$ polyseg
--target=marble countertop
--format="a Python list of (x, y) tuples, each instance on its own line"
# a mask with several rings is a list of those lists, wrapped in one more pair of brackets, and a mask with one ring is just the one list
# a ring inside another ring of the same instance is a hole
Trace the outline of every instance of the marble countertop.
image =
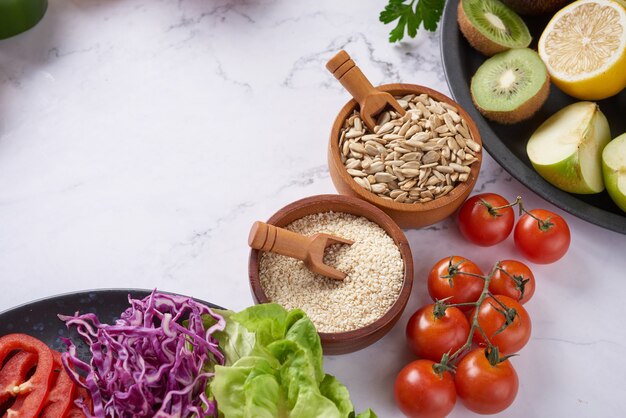
[[(326, 142), (334, 115), (349, 97), (323, 66), (338, 49), (346, 48), (375, 84), (402, 81), (423, 84), (448, 94), (439, 53), (439, 33), (420, 33), (417, 39), (393, 46), (387, 42), (387, 28), (376, 20), (385, 2), (342, 1), (234, 0), (51, 0), (47, 15), (33, 30), (0, 43), (0, 282), (0, 311), (40, 297), (90, 288), (119, 287), (157, 288), (192, 295), (237, 310), (253, 304), (247, 280), (247, 233), (254, 220), (265, 219), (287, 203), (310, 195), (335, 192), (326, 167)], [(491, 191), (513, 198), (520, 193), (528, 206), (551, 209), (564, 216), (571, 226), (573, 243), (564, 260), (548, 266), (531, 265), (538, 280), (537, 293), (527, 306), (533, 320), (533, 337), (514, 362), (520, 378), (519, 396), (505, 416), (623, 417), (626, 382), (626, 330), (620, 296), (626, 294), (625, 236), (586, 223), (552, 206), (512, 178), (487, 155), (475, 191)], [(384, 339), (359, 353), (325, 357), (326, 369), (348, 385), (358, 411), (370, 406), (382, 417), (399, 416), (391, 392), (396, 373), (412, 359), (404, 341), (404, 327), (411, 313), (428, 300), (425, 281), (428, 270), (436, 261), (452, 252), (475, 260), (486, 269), (499, 259), (518, 257), (511, 238), (497, 248), (481, 249), (462, 240), (452, 219), (427, 228), (407, 231), (416, 267), (414, 291), (402, 320)], [(475, 416), (458, 404), (452, 417)]]

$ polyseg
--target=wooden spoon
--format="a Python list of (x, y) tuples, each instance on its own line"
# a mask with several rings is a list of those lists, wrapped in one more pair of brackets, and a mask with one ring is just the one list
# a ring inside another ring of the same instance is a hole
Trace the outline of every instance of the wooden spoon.
[(392, 95), (386, 92), (380, 91), (375, 88), (356, 65), (347, 52), (342, 50), (327, 62), (326, 67), (337, 79), (359, 104), (361, 118), (373, 133), (376, 123), (374, 118), (388, 106), (390, 106), (401, 115), (405, 115), (406, 112)]
[(306, 236), (272, 225), (258, 221), (253, 224), (251, 229), (248, 241), (249, 246), (255, 249), (263, 251), (267, 251), (302, 260), (308, 269), (314, 273), (336, 280), (343, 280), (346, 276), (346, 274), (323, 263), (323, 258), (325, 249), (328, 245), (337, 244), (353, 245), (353, 241), (327, 234), (321, 233), (315, 234), (311, 236)]

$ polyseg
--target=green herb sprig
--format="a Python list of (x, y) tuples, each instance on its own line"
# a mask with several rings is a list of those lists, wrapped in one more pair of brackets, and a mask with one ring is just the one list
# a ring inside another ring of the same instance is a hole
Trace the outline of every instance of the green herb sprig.
[(389, 42), (396, 42), (402, 40), (406, 31), (409, 36), (413, 38), (417, 35), (417, 31), (422, 24), (427, 31), (435, 31), (444, 9), (445, 0), (390, 0), (384, 10), (380, 12), (379, 20), (385, 24), (398, 20), (396, 27), (389, 33)]

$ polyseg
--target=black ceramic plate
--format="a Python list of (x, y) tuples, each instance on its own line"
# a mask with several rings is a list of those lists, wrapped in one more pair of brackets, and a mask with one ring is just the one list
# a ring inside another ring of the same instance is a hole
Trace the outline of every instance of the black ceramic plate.
[[(60, 295), (31, 302), (0, 313), (0, 336), (12, 333), (24, 333), (38, 338), (52, 348), (61, 351), (65, 351), (65, 345), (60, 341), (60, 337), (67, 337), (71, 336), (81, 356), (86, 356), (87, 350), (75, 333), (70, 334), (63, 322), (58, 319), (57, 314), (71, 315), (76, 312), (85, 313), (95, 313), (102, 323), (112, 323), (129, 306), (128, 299), (129, 294), (134, 298), (142, 298), (148, 295), (151, 291), (136, 289), (101, 289)], [(219, 308), (218, 306), (196, 299), (198, 301), (214, 308)]]
[[(553, 86), (547, 102), (537, 114), (530, 120), (509, 126), (501, 125), (486, 121), (475, 108), (472, 102), (469, 90), (469, 84), (472, 76), (486, 58), (472, 48), (457, 28), (457, 12), (458, 0), (447, 0), (441, 30), (441, 50), (446, 78), (451, 92), (455, 100), (460, 103), (475, 121), (480, 131), (484, 145), (491, 156), (515, 178), (548, 201), (578, 217), (608, 229), (621, 233), (626, 235), (626, 214), (615, 205), (606, 192), (593, 195), (575, 195), (564, 192), (554, 187), (541, 178), (534, 170), (526, 154), (525, 148), (528, 139), (536, 128), (551, 115), (565, 106), (576, 101)], [(626, 90), (616, 96), (598, 102), (602, 111), (608, 119), (613, 137), (626, 132)], [(524, 18), (534, 39), (532, 46), (536, 50), (536, 44), (551, 15), (533, 18)]]

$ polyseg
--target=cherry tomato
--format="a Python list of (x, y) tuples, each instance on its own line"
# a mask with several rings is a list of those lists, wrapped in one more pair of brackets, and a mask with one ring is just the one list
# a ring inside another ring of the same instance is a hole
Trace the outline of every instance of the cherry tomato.
[(541, 209), (536, 209), (529, 211), (532, 215), (541, 220), (541, 222), (525, 213), (519, 220), (515, 228), (514, 235), (515, 244), (522, 255), (532, 262), (539, 264), (545, 264), (552, 263), (564, 256), (569, 247), (571, 239), (569, 227), (564, 219), (560, 216), (552, 212)]
[(455, 383), (457, 394), (465, 406), (472, 411), (481, 414), (494, 414), (502, 411), (511, 405), (517, 395), (519, 383), (517, 373), (508, 359), (493, 366), (488, 360), (484, 349), (475, 349), (467, 354), (458, 364), (455, 376)]
[[(523, 304), (530, 300), (535, 291), (535, 278), (529, 267), (519, 261), (513, 260), (505, 260), (500, 262), (500, 267), (493, 275), (489, 285), (489, 290), (492, 294), (508, 296), (518, 301)], [(523, 296), (521, 290), (523, 288)]]
[(510, 204), (505, 198), (497, 194), (489, 193), (484, 193), (473, 196), (466, 200), (459, 210), (458, 217), (458, 226), (461, 233), (465, 238), (475, 244), (482, 246), (492, 246), (502, 241), (508, 237), (513, 229), (515, 218), (514, 210), (510, 207), (499, 209), (493, 209)]
[(453, 378), (449, 372), (444, 372), (440, 375), (433, 370), (434, 361), (421, 359), (411, 362), (401, 370), (396, 379), (394, 393), (397, 405), (404, 415), (413, 418), (443, 418), (451, 412), (456, 402), (456, 393)]
[(435, 361), (440, 361), (443, 354), (448, 352), (452, 353), (459, 349), (466, 342), (469, 335), (470, 326), (468, 321), (464, 314), (456, 307), (446, 307), (444, 316), (437, 318), (434, 312), (435, 304), (430, 304), (421, 308), (412, 315), (407, 324), (406, 333), (408, 343), (412, 350), (418, 357), (429, 359)]
[[(506, 321), (505, 315), (496, 309), (503, 310), (505, 309), (495, 300), (491, 296), (485, 299), (478, 309), (478, 322), (492, 344), (498, 347), (501, 353), (506, 354), (511, 354), (515, 353), (525, 346), (530, 338), (531, 332), (531, 321), (527, 312), (520, 303), (509, 297), (500, 295), (496, 295), (497, 300), (504, 304), (509, 310), (514, 309), (516, 313), (512, 322), (502, 331), (496, 334), (496, 332), (502, 328)], [(474, 333), (474, 341), (481, 345), (486, 345), (484, 338), (477, 329)]]
[[(482, 276), (483, 274), (479, 267), (473, 262), (458, 256), (442, 258), (431, 270), (428, 277), (428, 291), (433, 300), (442, 299), (450, 297), (447, 301), (449, 304), (475, 302), (480, 296), (484, 286), (484, 282), (481, 278), (468, 275), (462, 273), (468, 273)], [(462, 307), (461, 310), (466, 310), (471, 309), (471, 307)]]

